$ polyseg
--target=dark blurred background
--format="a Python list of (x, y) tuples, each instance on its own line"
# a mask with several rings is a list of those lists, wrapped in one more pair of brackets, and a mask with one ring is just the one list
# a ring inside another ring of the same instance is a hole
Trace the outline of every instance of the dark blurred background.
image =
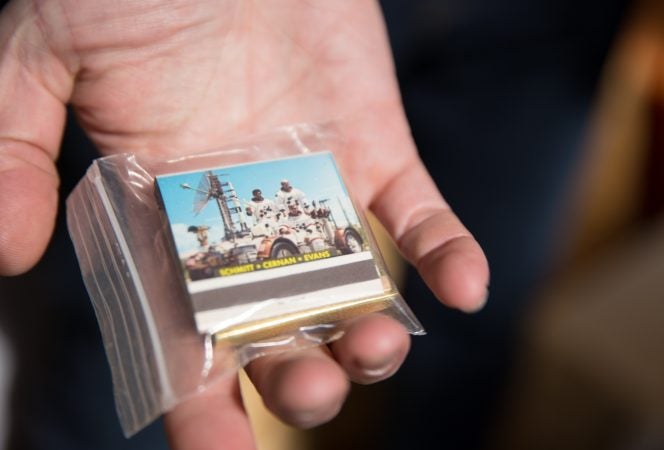
[[(492, 269), (490, 302), (482, 312), (471, 316), (441, 308), (412, 269), (404, 269), (392, 255), (392, 270), (403, 282), (404, 294), (430, 334), (413, 339), (413, 350), (402, 370), (392, 379), (371, 387), (356, 386), (340, 417), (320, 429), (304, 433), (285, 427), (260, 408), (254, 393), (249, 400), (261, 450), (392, 449), (664, 449), (664, 184), (660, 175), (664, 169), (664, 16), (661, 1), (593, 0), (435, 0), (406, 1), (382, 1), (406, 109), (421, 155), (445, 197), (486, 250)], [(56, 235), (44, 260), (27, 276), (0, 280), (0, 326), (14, 350), (3, 350), (2, 378), (14, 377), (7, 414), (13, 419), (7, 449), (165, 449), (159, 422), (125, 442), (115, 416), (108, 368), (91, 306), (84, 291), (61, 213)], [(87, 139), (70, 120), (59, 165), (64, 199), (95, 155)]]
[(664, 2), (629, 2), (621, 0), (529, 1), (394, 1), (382, 1), (394, 50), (405, 107), (422, 156), (444, 195), (484, 248), (492, 269), (489, 304), (482, 312), (469, 316), (440, 308), (412, 268), (408, 270), (404, 293), (430, 334), (413, 340), (413, 351), (400, 373), (379, 387), (357, 388), (342, 417), (308, 438), (314, 449), (362, 448), (369, 449), (447, 448), (451, 449), (664, 449), (664, 220), (662, 216), (664, 159)]

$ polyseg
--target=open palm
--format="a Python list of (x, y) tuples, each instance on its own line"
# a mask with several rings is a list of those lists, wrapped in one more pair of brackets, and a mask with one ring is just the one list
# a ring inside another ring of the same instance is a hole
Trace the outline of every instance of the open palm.
[[(72, 103), (83, 126), (102, 153), (143, 152), (168, 156), (213, 148), (233, 137), (292, 123), (336, 120), (348, 142), (336, 155), (349, 184), (361, 204), (375, 212), (408, 260), (415, 264), (436, 295), (450, 306), (472, 311), (483, 304), (489, 271), (479, 246), (447, 207), (417, 156), (403, 112), (381, 15), (376, 2), (323, 0), (266, 2), (243, 0), (58, 1), (16, 0), (5, 7), (0, 18), (0, 215), (0, 274), (13, 275), (29, 269), (40, 257), (52, 232), (57, 202), (57, 175), (54, 164), (65, 119), (65, 104)], [(329, 347), (262, 358), (249, 366), (249, 373), (268, 407), (289, 423), (307, 428), (335, 416), (348, 390), (348, 379), (366, 383), (386, 378), (399, 367), (408, 350), (408, 338), (399, 325), (387, 318), (371, 316), (354, 324), (343, 339)], [(166, 419), (173, 448), (253, 448), (253, 442), (235, 378), (219, 382), (212, 390), (177, 407)], [(18, 214), (25, 204), (33, 205), (33, 218)]]

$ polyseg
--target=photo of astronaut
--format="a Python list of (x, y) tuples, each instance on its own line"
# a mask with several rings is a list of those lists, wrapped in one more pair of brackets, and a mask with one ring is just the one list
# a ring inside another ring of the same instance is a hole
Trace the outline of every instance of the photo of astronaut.
[(223, 277), (367, 251), (366, 239), (357, 214), (342, 182), (330, 153), (320, 153), (311, 155), (193, 172), (157, 176), (157, 186), (169, 220), (174, 243), (188, 282), (217, 277)]
[[(319, 304), (382, 294), (381, 275), (369, 246), (369, 241), (336, 167), (331, 152), (322, 152), (308, 155), (181, 173), (161, 175), (156, 178), (157, 191), (170, 226), (172, 242), (177, 253), (200, 331), (215, 329), (227, 317), (236, 317), (249, 311), (246, 306), (270, 299), (272, 307), (278, 298), (282, 305), (275, 310), (283, 311), (285, 298), (290, 302), (288, 308), (314, 307)], [(261, 314), (270, 314), (271, 309), (262, 307)]]

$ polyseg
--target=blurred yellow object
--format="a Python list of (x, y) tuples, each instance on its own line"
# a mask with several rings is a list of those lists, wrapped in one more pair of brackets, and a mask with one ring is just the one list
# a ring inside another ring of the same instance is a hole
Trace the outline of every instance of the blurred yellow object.
[(240, 371), (240, 383), (245, 406), (249, 415), (256, 440), (258, 450), (293, 450), (306, 448), (304, 436), (300, 431), (292, 427), (286, 425), (278, 419), (266, 409), (260, 396), (244, 371)]
[(524, 320), (524, 344), (513, 377), (504, 410), (500, 412), (491, 448), (515, 450), (528, 449), (664, 449), (664, 361), (662, 355), (664, 304), (664, 210), (644, 221), (644, 198), (648, 194), (647, 175), (661, 178), (664, 167), (648, 167), (654, 160), (661, 161), (662, 135), (661, 111), (664, 100), (664, 1), (642, 1), (618, 41), (605, 70), (588, 144), (589, 154), (574, 192), (576, 204), (567, 255), (562, 259), (561, 270), (542, 287), (529, 317)]
[[(241, 371), (240, 382), (244, 401), (256, 438), (258, 450), (307, 450), (311, 448), (305, 433), (295, 428), (286, 425), (266, 409), (259, 395), (244, 371)], [(405, 264), (387, 233), (377, 220), (372, 214), (367, 213), (369, 222), (387, 266), (387, 269), (397, 285), (402, 288), (405, 275)], [(380, 302), (373, 302), (373, 305), (380, 305)]]
[(568, 252), (564, 259), (566, 264), (584, 261), (615, 238), (625, 233), (638, 221), (647, 187), (646, 178), (653, 128), (662, 125), (652, 122), (652, 101), (664, 101), (664, 4), (658, 0), (643, 2), (619, 37), (605, 68), (599, 91), (593, 120), (586, 145), (587, 156), (578, 173), (575, 187), (571, 190), (573, 212), (568, 216), (576, 218), (570, 226)]
[(366, 212), (367, 219), (376, 238), (378, 246), (384, 258), (389, 273), (400, 290), (403, 289), (406, 275), (406, 264), (404, 260), (401, 256), (396, 246), (386, 231), (375, 216), (369, 212)]

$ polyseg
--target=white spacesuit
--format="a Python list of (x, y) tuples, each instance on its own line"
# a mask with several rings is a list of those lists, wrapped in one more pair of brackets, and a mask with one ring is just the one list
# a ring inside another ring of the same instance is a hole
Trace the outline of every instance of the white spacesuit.
[(252, 216), (255, 224), (259, 223), (266, 220), (274, 219), (278, 210), (278, 209), (273, 201), (267, 199), (257, 200), (252, 199), (252, 200), (248, 202), (246, 209), (247, 215)]
[(292, 187), (288, 180), (281, 180), (281, 188), (275, 195), (275, 202), (278, 210), (287, 212), (293, 208), (293, 205), (304, 213), (308, 213), (309, 207), (305, 194), (300, 190)]
[(254, 225), (252, 228), (252, 234), (254, 237), (263, 236), (270, 236), (276, 234), (276, 219), (278, 210), (275, 202), (266, 199), (262, 197), (262, 193), (258, 188), (252, 191), (253, 196), (252, 199), (247, 204), (245, 210), (246, 214), (252, 217)]

